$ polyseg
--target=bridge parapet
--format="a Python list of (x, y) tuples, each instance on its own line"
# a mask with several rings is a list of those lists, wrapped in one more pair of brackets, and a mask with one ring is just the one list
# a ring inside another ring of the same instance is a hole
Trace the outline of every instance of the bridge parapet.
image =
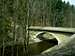
[(58, 32), (71, 33), (75, 33), (75, 28), (69, 28), (57, 27), (43, 27), (35, 26), (31, 26), (27, 29), (33, 31), (45, 31), (54, 32)]

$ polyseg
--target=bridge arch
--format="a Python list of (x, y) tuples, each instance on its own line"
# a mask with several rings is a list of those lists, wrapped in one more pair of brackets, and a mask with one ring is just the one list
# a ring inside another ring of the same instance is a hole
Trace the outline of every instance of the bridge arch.
[[(43, 36), (45, 34), (47, 34), (47, 32), (40, 32), (36, 34), (36, 38), (39, 38), (40, 40), (44, 40), (47, 39), (45, 35), (45, 39)], [(58, 41), (58, 45), (62, 43), (61, 42), (59, 38), (58, 39), (58, 35), (57, 37), (56, 34), (51, 32), (48, 34), (52, 36), (52, 38), (56, 38), (54, 40), (56, 39)], [(40, 36), (41, 36), (42, 37), (40, 37)], [(49, 39), (50, 39), (50, 38), (49, 37)]]

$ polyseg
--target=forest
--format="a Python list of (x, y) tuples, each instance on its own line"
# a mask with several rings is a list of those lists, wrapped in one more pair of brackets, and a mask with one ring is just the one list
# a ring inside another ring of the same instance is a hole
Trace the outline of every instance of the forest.
[[(26, 49), (27, 51), (28, 45), (28, 44), (30, 42), (26, 41), (30, 39), (26, 37), (30, 37), (26, 34), (28, 34), (27, 27), (32, 26), (38, 26), (47, 27), (45, 26), (54, 27), (74, 28), (75, 27), (74, 23), (75, 25), (75, 7), (74, 5), (70, 5), (70, 4), (68, 1), (67, 4), (64, 0), (64, 2), (61, 0), (0, 0), (0, 48), (2, 45), (2, 50), (3, 50), (1, 55), (4, 56), (4, 51), (5, 53), (4, 48), (6, 46), (4, 46), (6, 42), (9, 42), (13, 40), (13, 44), (12, 42), (13, 45), (15, 41), (16, 42), (21, 40), (25, 40), (24, 46)], [(19, 39), (20, 37), (25, 38), (23, 39)], [(13, 56), (13, 54), (11, 55)], [(27, 56), (27, 54), (25, 55)]]

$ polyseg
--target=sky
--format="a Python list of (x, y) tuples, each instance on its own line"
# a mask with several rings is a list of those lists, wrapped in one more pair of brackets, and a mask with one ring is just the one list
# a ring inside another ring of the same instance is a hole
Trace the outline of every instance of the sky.
[(66, 2), (70, 1), (68, 2), (72, 5), (75, 5), (75, 0), (61, 0)]

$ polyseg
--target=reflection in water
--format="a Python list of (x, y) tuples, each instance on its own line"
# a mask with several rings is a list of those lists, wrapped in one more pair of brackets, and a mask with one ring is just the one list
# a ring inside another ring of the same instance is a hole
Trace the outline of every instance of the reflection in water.
[(34, 54), (39, 54), (44, 51), (48, 49), (49, 48), (54, 47), (52, 46), (58, 45), (58, 42), (56, 38), (51, 39), (45, 40), (44, 40), (40, 42), (29, 45), (31, 46), (31, 52), (32, 56)]

